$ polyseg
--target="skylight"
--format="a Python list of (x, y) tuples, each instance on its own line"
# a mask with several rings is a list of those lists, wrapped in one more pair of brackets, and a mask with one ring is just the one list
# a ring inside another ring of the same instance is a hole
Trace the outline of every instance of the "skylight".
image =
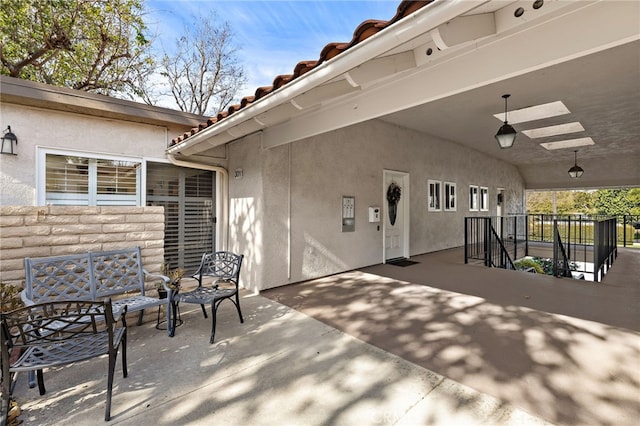
[[(510, 111), (508, 111), (508, 123), (513, 124), (548, 118), (571, 113), (570, 112), (567, 107), (560, 101), (556, 101), (550, 103), (538, 105), (521, 109)], [(493, 115), (500, 121), (504, 121), (504, 112)]]
[(594, 145), (594, 141), (589, 137), (584, 138), (580, 138), (560, 141), (544, 143), (539, 144), (544, 148), (548, 150), (554, 150), (558, 149), (571, 148), (583, 146)]
[(581, 123), (577, 122), (563, 124), (545, 127), (526, 130), (522, 130), (521, 132), (530, 138), (538, 138), (554, 136), (578, 132), (585, 130)]

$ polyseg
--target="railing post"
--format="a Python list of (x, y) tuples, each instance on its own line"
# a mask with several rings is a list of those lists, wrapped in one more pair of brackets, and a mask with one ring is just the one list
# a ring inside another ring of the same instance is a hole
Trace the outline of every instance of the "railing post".
[(567, 256), (570, 260), (572, 251), (571, 249), (572, 245), (572, 241), (571, 236), (572, 234), (571, 229), (572, 219), (571, 221), (571, 216), (568, 216), (567, 219), (567, 247), (568, 245)]
[(471, 219), (467, 217), (464, 221), (464, 243), (465, 247), (464, 262), (466, 265), (468, 262), (468, 252), (469, 248), (468, 239), (468, 227), (469, 219)]
[(492, 253), (491, 252), (491, 227), (490, 218), (486, 218), (483, 220), (484, 224), (484, 232), (485, 254), (485, 266), (489, 267), (491, 264)]
[(517, 217), (519, 216), (513, 216), (513, 225), (514, 245), (514, 261), (518, 259), (517, 251), (518, 247), (518, 243), (517, 226)]
[(558, 236), (557, 223), (557, 219), (554, 218), (553, 223), (553, 227), (554, 231), (553, 234), (554, 238), (553, 243), (553, 275), (557, 277), (558, 275), (558, 264), (557, 266), (559, 254), (558, 256), (559, 246)]
[(525, 222), (525, 256), (529, 256), (529, 243), (528, 245), (529, 239), (529, 216), (525, 214), (524, 218)]
[(593, 253), (594, 275), (594, 282), (599, 282), (600, 265), (599, 262), (599, 245), (600, 237), (599, 222), (596, 220), (594, 220), (594, 246)]

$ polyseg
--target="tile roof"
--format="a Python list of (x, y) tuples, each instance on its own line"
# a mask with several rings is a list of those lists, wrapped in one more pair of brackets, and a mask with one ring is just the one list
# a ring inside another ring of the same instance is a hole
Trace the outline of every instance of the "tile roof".
[(339, 42), (333, 42), (328, 44), (321, 50), (319, 60), (300, 61), (295, 67), (292, 74), (275, 76), (272, 86), (258, 87), (254, 95), (244, 97), (239, 104), (233, 105), (196, 127), (172, 140), (171, 146), (180, 143), (200, 131), (209, 127), (262, 98), (270, 94), (323, 63), (333, 58), (377, 33), (435, 0), (424, 0), (420, 1), (410, 0), (401, 0), (394, 17), (387, 21), (379, 20), (365, 20), (355, 29), (351, 41), (343, 43)]

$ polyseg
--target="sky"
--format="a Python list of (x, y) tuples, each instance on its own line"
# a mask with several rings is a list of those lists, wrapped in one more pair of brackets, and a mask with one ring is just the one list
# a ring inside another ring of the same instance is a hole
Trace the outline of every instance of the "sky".
[(395, 14), (401, 0), (326, 0), (322, 1), (300, 0), (288, 1), (276, 0), (145, 0), (147, 24), (151, 32), (157, 34), (157, 40), (168, 52), (175, 43), (175, 39), (181, 34), (184, 27), (196, 17), (215, 11), (220, 21), (229, 23), (234, 32), (235, 43), (240, 47), (238, 54), (247, 74), (248, 81), (239, 98), (253, 94), (258, 87), (272, 85), (274, 78), (281, 74), (292, 74), (296, 63), (305, 60), (317, 60), (323, 47), (328, 43), (350, 41), (357, 26), (367, 19), (390, 20)]

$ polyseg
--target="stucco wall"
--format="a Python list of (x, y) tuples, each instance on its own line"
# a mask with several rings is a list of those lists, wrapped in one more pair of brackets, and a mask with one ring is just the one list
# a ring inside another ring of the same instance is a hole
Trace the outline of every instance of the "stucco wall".
[[(253, 246), (250, 263), (245, 266), (250, 289), (264, 289), (382, 262), (383, 224), (368, 223), (368, 206), (384, 207), (383, 173), (385, 169), (405, 172), (410, 174), (410, 254), (414, 255), (463, 245), (464, 239), (464, 217), (478, 215), (496, 215), (497, 189), (504, 188), (505, 201), (503, 214), (524, 211), (524, 185), (521, 177), (514, 167), (483, 154), (456, 144), (380, 121), (373, 121), (263, 151), (257, 136), (234, 144), (229, 149), (230, 170), (241, 166), (245, 174), (244, 179), (230, 181), (230, 193), (232, 206), (236, 197), (249, 198), (256, 207), (252, 212), (253, 221), (241, 210), (231, 211), (231, 223), (245, 223), (245, 231), (238, 226), (230, 232), (230, 238), (239, 250), (251, 247), (251, 238), (259, 235), (260, 246)], [(428, 179), (453, 182), (457, 184), (457, 210), (453, 212), (428, 212), (427, 207)], [(355, 195), (356, 211), (355, 232), (341, 232), (340, 207), (342, 195)], [(489, 212), (470, 212), (468, 208), (468, 185), (489, 187)]]
[(36, 205), (36, 147), (51, 148), (110, 155), (122, 155), (131, 157), (164, 160), (168, 140), (183, 131), (185, 127), (165, 127), (96, 117), (6, 103), (0, 103), (0, 113), (3, 127), (9, 125), (18, 138), (17, 156), (0, 155), (0, 204), (4, 206), (9, 205)]
[(0, 206), (0, 281), (22, 287), (25, 279), (24, 257), (40, 257), (135, 247), (140, 246), (142, 250), (143, 266), (150, 272), (158, 273), (164, 260), (164, 207), (31, 207), (15, 207)]

